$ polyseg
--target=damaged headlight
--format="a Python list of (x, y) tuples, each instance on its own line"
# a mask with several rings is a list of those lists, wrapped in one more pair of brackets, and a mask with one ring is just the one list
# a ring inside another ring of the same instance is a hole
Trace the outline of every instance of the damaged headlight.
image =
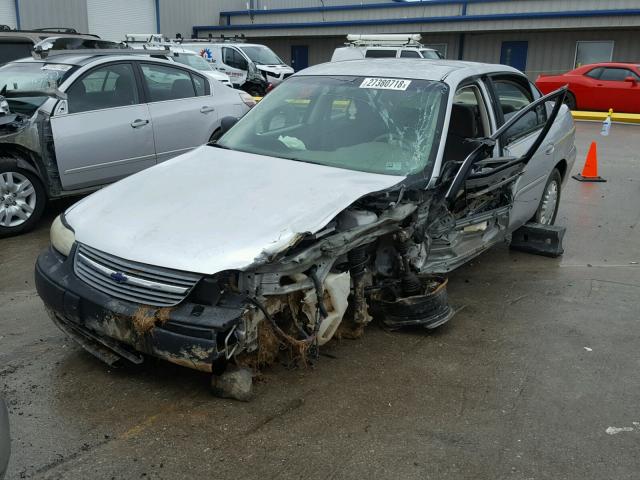
[(68, 256), (75, 241), (75, 233), (66, 223), (62, 214), (55, 218), (50, 230), (50, 238), (52, 246), (63, 255)]

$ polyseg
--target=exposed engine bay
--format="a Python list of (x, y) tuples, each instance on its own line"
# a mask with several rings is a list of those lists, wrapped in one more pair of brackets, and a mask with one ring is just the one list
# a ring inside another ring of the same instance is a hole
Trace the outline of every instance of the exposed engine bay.
[(265, 258), (255, 267), (243, 272), (224, 272), (218, 275), (221, 303), (225, 295), (242, 296), (248, 303), (240, 324), (233, 327), (225, 340), (226, 360), (258, 368), (274, 362), (284, 352), (286, 362), (306, 363), (321, 347), (335, 336), (341, 338), (358, 338), (375, 317), (387, 328), (411, 326), (435, 328), (452, 318), (454, 311), (447, 302), (445, 277), (440, 275), (458, 266), (461, 252), (470, 238), (484, 237), (482, 250), (474, 249), (463, 255), (464, 261), (478, 254), (488, 245), (503, 240), (507, 224), (512, 184), (517, 175), (510, 171), (505, 173), (499, 187), (479, 198), (472, 188), (460, 191), (450, 209), (445, 199), (446, 187), (452, 179), (445, 177), (441, 188), (436, 190), (410, 189), (402, 185), (380, 193), (367, 195), (342, 212), (317, 234), (300, 236), (288, 250)]

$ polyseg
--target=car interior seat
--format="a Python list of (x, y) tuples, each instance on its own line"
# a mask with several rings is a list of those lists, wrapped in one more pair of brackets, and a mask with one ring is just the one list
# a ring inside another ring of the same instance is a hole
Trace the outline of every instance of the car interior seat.
[(473, 142), (467, 142), (466, 139), (478, 138), (482, 136), (479, 119), (478, 107), (475, 105), (457, 104), (453, 104), (451, 114), (449, 128), (446, 139), (443, 161), (462, 161), (476, 148), (477, 144)]
[(121, 75), (116, 79), (112, 102), (113, 101), (116, 105), (132, 105), (137, 103), (136, 87), (132, 79), (127, 75)]
[(173, 81), (171, 89), (171, 98), (185, 98), (194, 96), (194, 90), (193, 85), (190, 79), (177, 79)]

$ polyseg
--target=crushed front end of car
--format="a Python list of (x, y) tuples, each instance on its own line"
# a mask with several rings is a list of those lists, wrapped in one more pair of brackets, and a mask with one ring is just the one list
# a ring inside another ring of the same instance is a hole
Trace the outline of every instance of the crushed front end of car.
[(415, 191), (410, 194), (402, 188), (366, 196), (338, 214), (316, 233), (297, 233), (274, 250), (266, 249), (244, 270), (228, 270), (209, 275), (183, 272), (129, 261), (77, 242), (62, 215), (52, 226), (52, 246), (39, 256), (36, 266), (36, 287), (54, 323), (87, 350), (110, 365), (123, 359), (140, 364), (146, 354), (198, 370), (221, 374), (230, 363), (258, 369), (279, 360), (303, 364), (316, 356), (318, 348), (335, 337), (358, 338), (377, 311), (388, 327), (415, 325), (434, 328), (447, 321), (453, 314), (446, 301), (446, 281), (441, 277), (419, 274), (419, 268), (426, 258), (425, 244), (415, 241), (420, 234), (416, 221), (427, 213), (420, 208), (429, 192)]

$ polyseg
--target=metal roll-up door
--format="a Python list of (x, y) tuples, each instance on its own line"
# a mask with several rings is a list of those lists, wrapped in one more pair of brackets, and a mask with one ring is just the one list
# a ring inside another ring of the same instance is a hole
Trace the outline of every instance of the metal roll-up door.
[(17, 26), (15, 6), (15, 0), (0, 0), (0, 24), (7, 25), (12, 28), (16, 28)]
[(105, 40), (122, 41), (127, 33), (156, 33), (157, 26), (156, 17), (155, 0), (87, 0), (87, 9), (89, 33), (98, 35)]

